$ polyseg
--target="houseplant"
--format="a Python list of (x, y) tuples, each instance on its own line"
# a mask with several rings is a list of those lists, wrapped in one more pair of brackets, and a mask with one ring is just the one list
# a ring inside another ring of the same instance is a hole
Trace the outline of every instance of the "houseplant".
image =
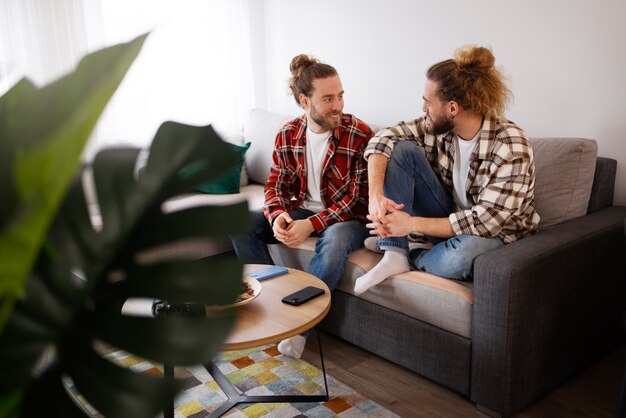
[[(159, 129), (151, 145), (148, 163), (138, 176), (134, 166), (139, 150), (130, 148), (108, 149), (98, 153), (91, 167), (79, 167), (79, 155), (97, 119), (142, 46), (145, 35), (125, 44), (117, 45), (86, 56), (73, 73), (39, 89), (23, 79), (0, 99), (0, 200), (7, 203), (0, 211), (0, 417), (46, 416), (52, 411), (59, 417), (83, 416), (83, 412), (66, 393), (62, 376), (68, 376), (91, 405), (108, 417), (150, 417), (166, 406), (181, 386), (177, 381), (137, 374), (103, 359), (97, 347), (107, 344), (159, 362), (180, 365), (206, 363), (213, 357), (234, 321), (233, 313), (223, 310), (208, 318), (174, 316), (154, 318), (122, 316), (119, 308), (129, 296), (218, 304), (232, 302), (240, 290), (241, 264), (231, 255), (199, 259), (168, 259), (158, 256), (160, 247), (190, 239), (221, 240), (246, 229), (247, 205), (243, 203), (228, 207), (198, 207), (174, 213), (163, 213), (162, 202), (217, 177), (237, 161), (237, 157), (209, 126), (199, 128), (166, 121)], [(87, 202), (83, 188), (87, 173), (92, 171), (97, 202)], [(101, 229), (94, 229), (88, 206), (97, 207), (102, 221)], [(180, 176), (181, 169), (193, 165), (193, 175)], [(148, 262), (141, 262), (141, 254), (158, 254)], [(41, 365), (42, 355), (52, 352), (51, 360)]]

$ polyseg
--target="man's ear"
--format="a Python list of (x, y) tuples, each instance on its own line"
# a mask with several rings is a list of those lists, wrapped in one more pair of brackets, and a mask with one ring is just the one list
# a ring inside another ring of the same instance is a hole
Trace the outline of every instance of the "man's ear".
[(459, 112), (459, 106), (457, 102), (453, 100), (449, 102), (450, 108), (450, 112), (452, 117), (455, 117)]
[(301, 93), (299, 96), (299, 102), (300, 104), (303, 108), (307, 108), (309, 104), (309, 100), (307, 96)]

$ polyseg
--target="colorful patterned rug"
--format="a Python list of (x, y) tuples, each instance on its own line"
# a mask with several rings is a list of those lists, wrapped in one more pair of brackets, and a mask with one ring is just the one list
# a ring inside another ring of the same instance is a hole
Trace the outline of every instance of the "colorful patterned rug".
[[(216, 361), (217, 366), (233, 385), (240, 391), (250, 395), (305, 395), (323, 394), (325, 390), (323, 374), (319, 369), (304, 360), (296, 359), (280, 354), (274, 344), (258, 348), (221, 353)], [(310, 403), (272, 403), (240, 404), (223, 415), (232, 418), (279, 418), (302, 417), (327, 418), (333, 417), (350, 418), (370, 417), (393, 418), (399, 417), (375, 402), (367, 399), (326, 373), (330, 398), (328, 402)], [(185, 378), (189, 386), (175, 399), (175, 418), (205, 418), (227, 399), (215, 381), (203, 366), (176, 368), (176, 378)], [(138, 372), (162, 375), (162, 367), (123, 351), (117, 351), (106, 355), (111, 360), (125, 365)], [(93, 418), (103, 416), (91, 409)], [(69, 391), (76, 392), (69, 381)], [(76, 394), (84, 405), (84, 400), (80, 395)]]

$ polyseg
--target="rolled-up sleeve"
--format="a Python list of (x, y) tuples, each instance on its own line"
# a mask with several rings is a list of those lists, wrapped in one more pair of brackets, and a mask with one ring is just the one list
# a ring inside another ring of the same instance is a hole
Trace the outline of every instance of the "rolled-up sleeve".
[(386, 128), (375, 135), (370, 141), (365, 151), (364, 156), (365, 160), (372, 154), (382, 154), (390, 159), (392, 154), (394, 143), (401, 140), (409, 140), (417, 143), (418, 145), (423, 146), (424, 131), (423, 127), (424, 119), (420, 118), (414, 120), (401, 122), (391, 127)]

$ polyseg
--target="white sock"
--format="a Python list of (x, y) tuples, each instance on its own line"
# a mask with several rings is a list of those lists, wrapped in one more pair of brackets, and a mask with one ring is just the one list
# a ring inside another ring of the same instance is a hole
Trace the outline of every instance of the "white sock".
[(387, 250), (380, 262), (367, 273), (356, 280), (354, 288), (354, 292), (358, 295), (362, 294), (370, 288), (379, 284), (387, 278), (396, 274), (409, 271), (411, 270), (407, 255), (402, 252)]
[(369, 250), (373, 252), (382, 253), (384, 253), (384, 251), (379, 249), (378, 246), (378, 242), (379, 238), (377, 237), (369, 237), (365, 239), (364, 243), (364, 247)]
[(295, 358), (300, 358), (304, 350), (306, 342), (306, 337), (301, 335), (297, 335), (283, 340), (279, 343), (277, 347), (280, 353)]

